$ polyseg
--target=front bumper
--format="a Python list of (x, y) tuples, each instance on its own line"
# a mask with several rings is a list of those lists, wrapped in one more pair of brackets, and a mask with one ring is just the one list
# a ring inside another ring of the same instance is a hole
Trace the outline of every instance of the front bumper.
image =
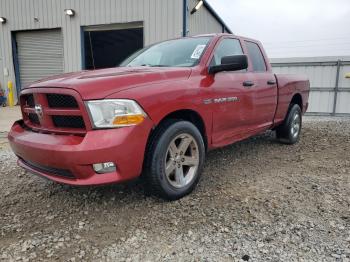
[[(17, 121), (12, 127), (8, 137), (11, 147), (16, 155), (19, 157), (18, 164), (25, 169), (32, 173), (40, 175), (57, 182), (72, 185), (96, 185), (116, 183), (132, 179), (140, 175), (142, 171), (143, 161), (148, 137), (153, 126), (152, 121), (147, 118), (140, 125), (115, 129), (109, 129), (88, 131), (85, 136), (48, 134), (38, 133), (32, 131), (25, 128), (22, 121)], [(92, 163), (114, 162), (116, 165), (116, 172), (102, 174), (98, 174), (93, 170)], [(72, 177), (59, 175), (58, 170), (62, 171), (62, 174), (72, 174)]]

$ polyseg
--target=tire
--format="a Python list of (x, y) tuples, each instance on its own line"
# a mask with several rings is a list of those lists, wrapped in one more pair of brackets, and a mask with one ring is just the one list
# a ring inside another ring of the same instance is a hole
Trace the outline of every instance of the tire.
[(176, 200), (192, 192), (199, 180), (202, 171), (205, 158), (205, 147), (202, 136), (197, 127), (190, 122), (180, 120), (170, 119), (161, 124), (155, 131), (151, 138), (147, 148), (145, 159), (145, 171), (146, 187), (147, 193), (156, 195), (167, 200)]
[(298, 142), (300, 138), (301, 131), (302, 125), (302, 114), (300, 106), (296, 104), (294, 104), (290, 106), (288, 113), (283, 123), (276, 130), (276, 134), (277, 138), (281, 143), (288, 144), (294, 144)]

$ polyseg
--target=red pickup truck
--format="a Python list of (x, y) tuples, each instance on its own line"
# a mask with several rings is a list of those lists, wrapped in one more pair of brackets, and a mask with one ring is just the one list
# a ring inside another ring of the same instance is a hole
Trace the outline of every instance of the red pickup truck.
[(264, 50), (259, 41), (228, 34), (211, 34), (165, 41), (145, 48), (137, 52), (115, 68), (64, 74), (37, 82), (21, 90), (20, 99), (23, 119), (15, 122), (8, 136), (12, 149), (18, 157), (18, 164), (30, 172), (58, 182), (73, 185), (97, 185), (122, 182), (142, 176), (148, 189), (153, 193), (170, 200), (178, 199), (192, 191), (198, 182), (203, 166), (207, 150), (227, 145), (271, 129), (276, 130), (277, 138), (284, 143), (293, 144), (299, 140), (303, 114), (308, 108), (309, 81), (303, 76), (273, 74)]

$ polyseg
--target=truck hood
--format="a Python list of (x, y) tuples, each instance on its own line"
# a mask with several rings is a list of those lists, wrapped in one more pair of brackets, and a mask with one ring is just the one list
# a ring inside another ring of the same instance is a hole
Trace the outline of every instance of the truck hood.
[(95, 99), (102, 99), (109, 95), (134, 87), (154, 84), (167, 81), (177, 81), (187, 79), (190, 75), (192, 69), (188, 68), (151, 67), (150, 67), (119, 67), (115, 68), (69, 73), (51, 77), (33, 83), (25, 88), (68, 88), (73, 89), (80, 93), (80, 94), (84, 100)]

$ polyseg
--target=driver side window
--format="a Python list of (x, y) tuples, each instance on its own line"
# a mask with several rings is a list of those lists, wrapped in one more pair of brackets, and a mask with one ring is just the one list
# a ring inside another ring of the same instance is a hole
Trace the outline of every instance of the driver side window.
[(236, 39), (227, 38), (222, 40), (219, 44), (219, 45), (214, 52), (214, 55), (211, 61), (210, 66), (220, 65), (222, 57), (236, 55), (242, 55), (243, 51), (239, 40), (237, 39)]

